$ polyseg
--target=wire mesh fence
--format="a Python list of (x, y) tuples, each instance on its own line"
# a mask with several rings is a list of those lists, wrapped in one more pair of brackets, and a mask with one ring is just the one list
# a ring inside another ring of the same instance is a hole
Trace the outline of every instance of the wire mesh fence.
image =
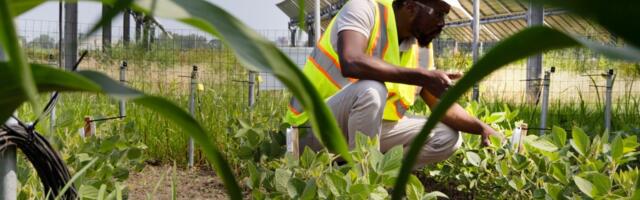
[[(614, 60), (608, 58), (584, 48), (571, 48), (543, 53), (543, 61), (542, 70), (538, 78), (542, 78), (543, 73), (555, 67), (555, 72), (550, 75), (550, 102), (565, 103), (573, 103), (580, 102), (588, 104), (597, 104), (603, 101), (605, 91), (606, 75), (609, 69), (614, 69), (615, 81), (612, 90), (613, 99), (636, 97), (640, 89), (636, 84), (640, 78), (640, 64)], [(486, 101), (498, 101), (518, 103), (527, 103), (527, 84), (532, 81), (541, 88), (542, 79), (527, 79), (527, 65), (526, 60), (519, 60), (493, 73), (480, 83), (480, 96)], [(438, 69), (465, 71), (472, 63), (472, 53), (471, 42), (460, 42), (450, 39), (454, 36), (446, 35), (434, 41), (435, 62)], [(480, 54), (487, 52), (496, 42), (480, 42)], [(593, 35), (584, 37), (597, 37)]]
[[(113, 26), (110, 44), (103, 44), (102, 35), (88, 36), (84, 33), (79, 34), (79, 52), (85, 50), (90, 53), (79, 68), (103, 72), (118, 81), (119, 77), (119, 69), (122, 62), (127, 62), (126, 83), (133, 87), (148, 93), (172, 98), (176, 96), (185, 97), (189, 95), (190, 77), (192, 66), (198, 66), (198, 81), (203, 87), (202, 93), (211, 93), (219, 95), (210, 102), (201, 102), (211, 104), (225, 104), (234, 103), (239, 105), (249, 105), (249, 95), (254, 95), (257, 104), (269, 104), (270, 109), (277, 109), (284, 113), (289, 95), (282, 84), (270, 74), (265, 72), (250, 72), (235, 58), (233, 50), (226, 47), (221, 41), (195, 29), (175, 29), (167, 28), (165, 33), (159, 30), (151, 30), (147, 39), (136, 36), (135, 31), (131, 28), (132, 42), (126, 46), (122, 39), (122, 27)], [(601, 75), (609, 69), (615, 69), (616, 78), (612, 91), (614, 105), (620, 98), (637, 98), (640, 91), (638, 81), (640, 65), (612, 60), (585, 49), (575, 48), (544, 53), (543, 71), (555, 66), (556, 70), (550, 77), (550, 103), (579, 102), (590, 104), (601, 104), (604, 100), (604, 85), (606, 80)], [(491, 75), (480, 83), (480, 95), (484, 101), (527, 102), (526, 82), (539, 80), (527, 80), (526, 60), (515, 62)], [(32, 62), (47, 63), (56, 65), (58, 61), (58, 24), (54, 21), (30, 20), (20, 20), (21, 42)], [(466, 71), (471, 64), (471, 43), (454, 41), (451, 36), (445, 35), (434, 41), (435, 63), (437, 69)], [(296, 38), (295, 44), (304, 45), (306, 39), (300, 34), (292, 38), (288, 30), (260, 30), (256, 31), (274, 43), (298, 65), (302, 66), (311, 51), (310, 47), (292, 46), (291, 39)], [(483, 42), (480, 46), (481, 54), (489, 50), (496, 42)], [(89, 30), (91, 24), (79, 24), (79, 30)], [(249, 94), (249, 87), (253, 84), (255, 88), (254, 94)], [(253, 81), (248, 77), (251, 73), (255, 74)]]

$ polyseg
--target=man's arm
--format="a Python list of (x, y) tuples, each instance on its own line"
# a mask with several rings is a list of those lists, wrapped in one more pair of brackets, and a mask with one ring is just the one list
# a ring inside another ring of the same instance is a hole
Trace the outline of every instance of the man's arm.
[[(489, 135), (495, 135), (501, 137), (495, 130), (475, 117), (469, 115), (458, 103), (454, 103), (449, 109), (441, 121), (453, 129), (464, 132), (481, 135), (482, 137), (482, 145), (490, 145)], [(432, 95), (426, 90), (422, 89), (420, 94), (425, 101), (429, 108), (433, 110), (439, 101), (439, 99)]]
[(358, 32), (350, 30), (345, 30), (338, 33), (338, 52), (342, 75), (345, 77), (360, 79), (375, 80), (383, 82), (391, 82), (408, 84), (412, 85), (423, 86), (432, 93), (438, 96), (451, 84), (451, 79), (456, 79), (460, 77), (461, 73), (447, 73), (435, 70), (428, 70), (420, 68), (412, 69), (402, 67), (398, 67), (388, 63), (381, 59), (370, 56), (365, 53), (368, 44), (368, 40), (365, 36)]

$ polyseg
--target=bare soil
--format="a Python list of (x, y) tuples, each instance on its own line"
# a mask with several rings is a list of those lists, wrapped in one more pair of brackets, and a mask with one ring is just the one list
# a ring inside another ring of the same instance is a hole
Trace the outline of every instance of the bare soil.
[(177, 190), (176, 195), (177, 199), (194, 199), (192, 200), (209, 199), (215, 200), (222, 199), (228, 199), (224, 188), (222, 180), (218, 178), (212, 170), (200, 168), (187, 169), (178, 167), (175, 173), (175, 181), (174, 178), (173, 166), (167, 165), (160, 165), (158, 166), (148, 165), (140, 172), (133, 173), (129, 178), (127, 182), (129, 190), (129, 199), (159, 199), (157, 200), (171, 199), (172, 189), (172, 182), (174, 182)]

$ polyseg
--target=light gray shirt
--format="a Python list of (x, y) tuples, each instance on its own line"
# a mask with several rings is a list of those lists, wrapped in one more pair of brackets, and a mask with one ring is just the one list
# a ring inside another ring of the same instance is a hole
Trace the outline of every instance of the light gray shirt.
[[(368, 40), (373, 29), (375, 22), (375, 18), (376, 2), (373, 0), (350, 0), (345, 4), (340, 12), (337, 16), (335, 22), (335, 26), (331, 33), (331, 42), (333, 47), (337, 47), (338, 34), (340, 31), (349, 30), (363, 34)], [(407, 51), (416, 41), (414, 37), (401, 43), (399, 48), (401, 52)]]

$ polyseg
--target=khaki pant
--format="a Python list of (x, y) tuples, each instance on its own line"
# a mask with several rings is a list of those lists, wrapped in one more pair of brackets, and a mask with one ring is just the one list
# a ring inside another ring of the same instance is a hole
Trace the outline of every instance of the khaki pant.
[[(327, 103), (332, 111), (344, 135), (348, 140), (350, 149), (355, 146), (355, 138), (357, 131), (371, 137), (379, 135), (381, 151), (385, 152), (393, 147), (397, 145), (403, 145), (405, 154), (407, 152), (414, 138), (420, 131), (426, 122), (426, 118), (410, 117), (405, 117), (397, 121), (387, 121), (382, 119), (385, 102), (386, 102), (387, 92), (385, 85), (381, 82), (369, 80), (360, 80), (345, 87), (329, 99)], [(417, 160), (416, 167), (419, 168), (425, 165), (445, 160), (455, 152), (460, 147), (462, 140), (459, 132), (452, 129), (442, 123), (438, 123), (431, 133), (426, 143), (421, 150)], [(313, 134), (308, 134), (300, 140), (300, 145), (301, 151), (306, 145), (316, 151), (322, 148), (321, 144), (316, 140)]]

